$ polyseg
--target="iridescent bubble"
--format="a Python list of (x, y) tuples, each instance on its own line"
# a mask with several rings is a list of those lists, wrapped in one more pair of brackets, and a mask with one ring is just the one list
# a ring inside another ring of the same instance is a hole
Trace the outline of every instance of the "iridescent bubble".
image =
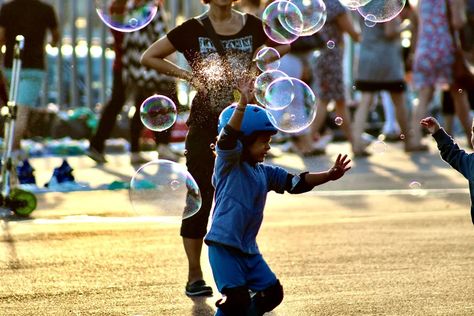
[(167, 216), (180, 217), (183, 219), (189, 218), (198, 212), (202, 203), (201, 195), (197, 184), (191, 175), (183, 165), (167, 160), (158, 159), (150, 162), (144, 165), (138, 169), (132, 178), (130, 184), (129, 196), (134, 211), (141, 216)]
[(257, 67), (263, 72), (269, 70), (275, 70), (279, 68), (280, 64), (280, 55), (278, 51), (274, 48), (270, 47), (265, 47), (263, 48), (257, 52), (255, 59)]
[(337, 126), (341, 126), (343, 123), (343, 118), (338, 116), (338, 117), (335, 118), (335, 123)]
[(327, 47), (330, 49), (333, 49), (335, 46), (335, 42), (331, 40), (330, 39), (327, 43)]
[(302, 15), (303, 19), (302, 31), (296, 30), (294, 31), (301, 36), (308, 36), (312, 35), (321, 29), (325, 23), (327, 17), (326, 4), (321, 0), (293, 0), (290, 2), (297, 6), (300, 11)]
[(288, 77), (287, 73), (277, 70), (270, 70), (262, 73), (257, 77), (254, 83), (254, 95), (256, 99), (262, 106), (267, 107), (271, 107), (272, 105), (267, 104), (267, 101), (265, 97), (268, 86), (277, 79), (282, 78)]
[(373, 151), (377, 154), (382, 154), (386, 151), (387, 147), (386, 143), (384, 141), (378, 140), (377, 141), (373, 143)]
[(391, 1), (383, 0), (371, 0), (370, 2), (363, 6), (357, 8), (358, 12), (367, 20), (377, 23), (387, 22), (395, 18), (402, 10), (406, 3), (406, 0), (389, 0)]
[(269, 109), (276, 109), (274, 110), (282, 109), (289, 105), (293, 100), (295, 96), (295, 88), (293, 82), (292, 77), (284, 77), (276, 80), (270, 83), (267, 88), (265, 92), (265, 103)]
[(262, 18), (264, 31), (269, 38), (278, 43), (283, 44), (288, 44), (296, 40), (300, 35), (303, 30), (303, 17), (300, 10), (291, 2), (283, 0), (279, 0), (271, 3), (267, 6), (262, 14)]
[(316, 104), (317, 100), (315, 94), (307, 84), (301, 80), (295, 78), (291, 78), (293, 85), (294, 97), (290, 104), (284, 108), (279, 110), (267, 109), (270, 120), (275, 127), (280, 130), (287, 133), (296, 133), (301, 131), (310, 126), (316, 115)]
[(96, 11), (99, 17), (108, 27), (121, 32), (132, 32), (141, 29), (150, 23), (156, 15), (158, 9), (156, 5), (156, 0), (129, 1), (123, 0), (95, 0)]
[(419, 189), (421, 188), (421, 184), (417, 181), (412, 181), (411, 183), (410, 181), (409, 188), (412, 189)]
[(144, 125), (149, 129), (155, 131), (163, 131), (169, 128), (176, 122), (177, 116), (177, 110), (176, 106), (173, 101), (169, 98), (165, 96), (161, 95), (153, 95), (145, 100), (140, 107), (140, 117)]
[(374, 27), (377, 23), (373, 21), (377, 18), (376, 17), (370, 14), (368, 14), (364, 19), (364, 24), (368, 27)]

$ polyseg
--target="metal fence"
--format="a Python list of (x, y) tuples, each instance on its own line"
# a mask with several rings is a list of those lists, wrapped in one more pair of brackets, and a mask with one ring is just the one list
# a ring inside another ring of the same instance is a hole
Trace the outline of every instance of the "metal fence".
[[(62, 109), (75, 108), (81, 106), (93, 107), (97, 104), (104, 104), (110, 94), (112, 79), (112, 65), (115, 55), (112, 48), (113, 40), (108, 28), (100, 19), (96, 11), (95, 0), (42, 0), (54, 7), (58, 16), (61, 38), (59, 47), (46, 46), (47, 71), (48, 75), (40, 100), (41, 104), (55, 103)], [(199, 14), (204, 9), (199, 0), (165, 0), (164, 4), (170, 18), (170, 28), (191, 16)], [(7, 1), (0, 0), (0, 5)]]

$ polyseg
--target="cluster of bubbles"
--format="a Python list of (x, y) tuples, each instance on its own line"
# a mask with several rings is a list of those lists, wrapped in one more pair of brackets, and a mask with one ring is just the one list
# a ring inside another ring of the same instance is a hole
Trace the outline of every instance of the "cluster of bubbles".
[(254, 83), (254, 92), (255, 98), (260, 105), (264, 106), (273, 125), (279, 130), (286, 133), (295, 133), (301, 131), (309, 126), (315, 120), (317, 105), (317, 99), (316, 95), (310, 87), (303, 81), (298, 78), (289, 76), (287, 73), (277, 69), (270, 69), (261, 73), (256, 79)]
[[(262, 73), (256, 78), (254, 88), (256, 101), (266, 108), (276, 128), (284, 132), (298, 132), (310, 125), (316, 113), (317, 94), (296, 76), (290, 76), (279, 68), (278, 60), (279, 54), (275, 49), (265, 48), (256, 55), (256, 64)], [(326, 6), (323, 0), (278, 0), (269, 4), (262, 13), (263, 27), (267, 36), (275, 42), (282, 44), (288, 44), (303, 36), (310, 36), (321, 30), (325, 23), (327, 18)], [(371, 27), (377, 24), (392, 20), (400, 13), (406, 4), (406, 0), (338, 0), (344, 7), (358, 12), (363, 19), (366, 26)], [(384, 152), (387, 145), (382, 142), (374, 146), (378, 152)], [(328, 40), (326, 44), (328, 49), (333, 49), (336, 45), (334, 41)], [(343, 123), (342, 118), (336, 118), (336, 124), (340, 127)]]
[(96, 11), (100, 19), (109, 27), (117, 31), (124, 32), (133, 32), (143, 28), (151, 22), (157, 13), (158, 8), (157, 8), (155, 0), (144, 0), (140, 1), (130, 0), (95, 0)]
[(308, 36), (312, 35), (321, 29), (325, 23), (327, 15), (326, 10), (326, 6), (322, 0), (279, 0), (273, 2), (266, 7), (262, 14), (262, 18), (265, 32), (268, 37), (274, 41), (281, 44), (288, 44), (294, 41), (301, 36)]
[[(288, 44), (294, 41), (301, 36), (309, 36), (314, 34), (320, 30), (325, 24), (327, 17), (326, 5), (323, 0), (278, 0), (269, 4), (265, 9), (262, 14), (263, 25), (266, 35), (274, 41), (281, 44)], [(338, 0), (346, 9), (357, 11), (363, 19), (366, 26), (372, 27), (378, 23), (386, 22), (395, 18), (402, 10), (406, 4), (406, 0)], [(332, 49), (331, 44), (328, 43), (328, 47)]]
[[(256, 55), (255, 62), (261, 72), (255, 80), (254, 88), (256, 101), (265, 107), (271, 121), (279, 131), (287, 133), (297, 133), (309, 127), (316, 115), (318, 96), (297, 74), (280, 69), (280, 56), (277, 50), (270, 47), (262, 48)], [(131, 179), (130, 198), (134, 210), (141, 215), (171, 215), (187, 218), (195, 214), (200, 209), (201, 199), (199, 189), (195, 181), (185, 168), (174, 162), (158, 159), (142, 166)], [(276, 43), (289, 44), (302, 36), (310, 36), (321, 30), (327, 19), (326, 5), (323, 0), (278, 0), (269, 4), (262, 13), (263, 27), (265, 34)], [(123, 32), (137, 31), (150, 23), (157, 13), (156, 0), (135, 1), (131, 0), (95, 0), (96, 10), (101, 20), (112, 29)], [(371, 27), (377, 24), (389, 21), (397, 16), (404, 7), (406, 0), (339, 0), (342, 5), (351, 10), (356, 10), (363, 18), (366, 26)], [(155, 131), (164, 131), (172, 127), (177, 118), (177, 107), (171, 99), (162, 95), (153, 95), (146, 99), (140, 107), (140, 116), (143, 123), (148, 129)], [(226, 90), (219, 85), (229, 86), (228, 78), (235, 77), (235, 72), (243, 74), (246, 70), (239, 68), (246, 62), (240, 62), (224, 67), (221, 58), (216, 54), (209, 54), (201, 68), (203, 74), (201, 84), (211, 92)], [(382, 141), (374, 143), (374, 150), (382, 154), (386, 149), (386, 144)], [(224, 103), (222, 108), (229, 104), (225, 98), (214, 96), (210, 103)], [(333, 49), (336, 44), (330, 39), (326, 44), (328, 49)], [(340, 127), (343, 123), (342, 118), (337, 117), (334, 122)], [(227, 58), (231, 61), (239, 59)], [(233, 71), (232, 76), (227, 71)]]

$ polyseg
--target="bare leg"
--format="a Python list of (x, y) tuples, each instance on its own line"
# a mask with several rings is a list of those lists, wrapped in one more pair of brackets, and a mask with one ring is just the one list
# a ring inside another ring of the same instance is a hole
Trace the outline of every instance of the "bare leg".
[(471, 129), (471, 125), (470, 106), (467, 94), (466, 92), (459, 93), (456, 89), (450, 89), (451, 94), (454, 103), (455, 111), (462, 126), (465, 132), (466, 137), (468, 143), (472, 146), (470, 142), (472, 130)]
[(315, 119), (311, 125), (311, 134), (313, 138), (313, 139), (318, 138), (319, 138), (319, 133), (325, 122), (327, 115), (327, 105), (329, 104), (329, 100), (321, 100), (317, 106), (317, 111)]
[(364, 143), (362, 139), (362, 135), (365, 130), (368, 113), (373, 97), (373, 94), (368, 92), (362, 92), (360, 103), (357, 107), (354, 118), (353, 127), (353, 151), (355, 154), (360, 153), (364, 151), (365, 147)]
[(420, 120), (426, 116), (427, 108), (432, 98), (434, 90), (433, 87), (425, 87), (419, 90), (419, 104), (413, 108), (412, 119), (412, 133), (411, 148), (415, 148), (421, 146), (422, 132), (420, 124)]
[(407, 148), (410, 141), (410, 137), (408, 129), (408, 116), (407, 111), (405, 105), (405, 94), (402, 92), (392, 92), (390, 93), (392, 101), (395, 106), (395, 112), (397, 121), (400, 128), (401, 134), (404, 135), (405, 148)]
[(349, 113), (346, 105), (345, 100), (337, 100), (335, 103), (335, 110), (337, 115), (343, 119), (343, 124), (341, 125), (343, 132), (347, 139), (350, 144), (353, 145), (354, 141), (351, 128), (351, 121)]
[(444, 121), (444, 125), (443, 127), (445, 130), (449, 135), (452, 135), (453, 129), (454, 115), (450, 114), (444, 114), (443, 117)]
[(201, 259), (201, 252), (203, 243), (203, 239), (197, 239), (183, 238), (183, 244), (188, 260), (188, 283), (194, 283), (195, 281), (202, 280), (203, 276), (200, 259)]
[(310, 133), (305, 133), (305, 134), (293, 136), (292, 138), (292, 142), (298, 154), (304, 155), (309, 154), (313, 151), (313, 144), (312, 137)]

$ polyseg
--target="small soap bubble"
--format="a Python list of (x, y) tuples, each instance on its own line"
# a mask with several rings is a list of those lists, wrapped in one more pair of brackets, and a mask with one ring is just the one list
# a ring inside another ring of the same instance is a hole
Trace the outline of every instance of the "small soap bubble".
[(177, 116), (177, 110), (176, 106), (173, 101), (169, 98), (165, 96), (161, 95), (153, 95), (148, 98), (144, 101), (140, 107), (140, 117), (144, 125), (149, 129), (155, 131), (162, 131), (166, 130), (172, 126), (176, 122)]
[(421, 186), (420, 182), (416, 181), (412, 181), (411, 183), (410, 181), (409, 188), (412, 189), (420, 189), (421, 187)]

